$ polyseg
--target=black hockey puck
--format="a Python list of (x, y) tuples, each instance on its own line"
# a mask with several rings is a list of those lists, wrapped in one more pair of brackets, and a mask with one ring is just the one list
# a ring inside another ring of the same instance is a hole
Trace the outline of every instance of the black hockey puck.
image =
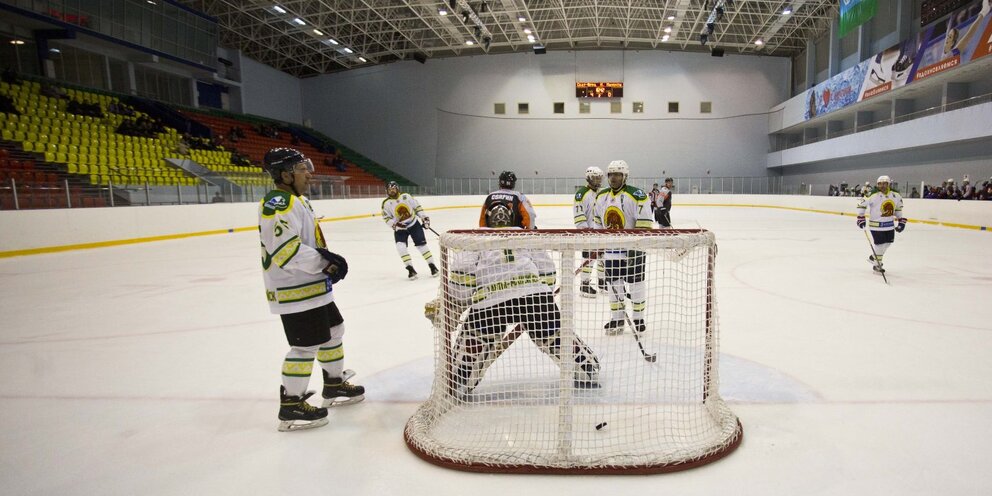
[(607, 427), (607, 422), (602, 422), (598, 424), (595, 427), (596, 430), (602, 430), (606, 425)]

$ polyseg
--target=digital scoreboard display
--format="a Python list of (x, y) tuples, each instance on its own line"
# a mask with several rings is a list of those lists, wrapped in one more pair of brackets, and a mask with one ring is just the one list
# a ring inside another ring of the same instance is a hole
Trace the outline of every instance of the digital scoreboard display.
[(576, 82), (576, 98), (619, 98), (623, 97), (623, 82)]

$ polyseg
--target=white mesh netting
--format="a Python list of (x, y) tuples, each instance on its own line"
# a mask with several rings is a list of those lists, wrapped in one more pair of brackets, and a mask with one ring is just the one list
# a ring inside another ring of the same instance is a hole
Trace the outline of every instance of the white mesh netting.
[(713, 279), (716, 250), (714, 234), (703, 230), (664, 231), (484, 230), (445, 233), (441, 238), (441, 278), (439, 296), (434, 304), (435, 376), (430, 397), (407, 422), (405, 436), (409, 448), (432, 463), (467, 470), (509, 472), (645, 473), (678, 470), (713, 461), (735, 449), (742, 437), (741, 425), (719, 396), (717, 315)]

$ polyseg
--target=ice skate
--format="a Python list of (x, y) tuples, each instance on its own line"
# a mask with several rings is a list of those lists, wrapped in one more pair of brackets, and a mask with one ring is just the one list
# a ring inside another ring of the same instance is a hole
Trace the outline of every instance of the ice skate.
[(632, 324), (633, 322), (633, 330), (638, 333), (643, 333), (646, 329), (645, 323), (643, 319), (633, 319)]
[(417, 278), (418, 274), (415, 269), (411, 266), (405, 266), (408, 271), (408, 278), (409, 280), (413, 280)]
[(605, 325), (604, 324), (604, 329), (607, 336), (614, 336), (621, 335), (624, 331), (624, 320), (612, 320)]
[(432, 277), (437, 277), (439, 273), (439, 271), (436, 265), (430, 262), (429, 267)]
[(874, 266), (873, 267), (873, 271), (880, 274), (884, 274), (885, 273), (885, 269), (880, 266), (882, 265), (876, 265)]
[(324, 426), (328, 423), (328, 412), (326, 408), (318, 408), (307, 403), (307, 399), (315, 393), (309, 392), (301, 396), (289, 396), (284, 387), (280, 386), (281, 405), (278, 416), (280, 423), (278, 430), (284, 432), (308, 429)]
[(594, 289), (589, 281), (585, 281), (580, 283), (580, 296), (591, 298), (595, 298), (598, 292)]
[[(326, 371), (323, 371), (324, 381), (324, 387), (322, 393), (322, 397), (324, 398), (323, 407), (331, 407), (342, 406), (361, 402), (364, 398), (364, 394), (365, 390), (363, 386), (350, 384), (346, 379), (329, 377)], [(345, 374), (346, 376), (349, 371), (345, 371)]]

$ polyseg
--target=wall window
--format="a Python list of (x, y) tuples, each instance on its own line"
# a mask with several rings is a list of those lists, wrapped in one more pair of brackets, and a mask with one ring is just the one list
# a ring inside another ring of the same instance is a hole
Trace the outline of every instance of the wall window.
[(711, 113), (712, 111), (712, 102), (706, 101), (702, 101), (704, 102), (700, 102), (700, 113), (707, 114)]
[(518, 103), (518, 114), (529, 114), (529, 104), (527, 103)]
[(610, 108), (611, 114), (618, 114), (622, 113), (622, 102), (616, 101), (611, 101), (610, 104)]
[(565, 106), (564, 102), (554, 102), (553, 107), (553, 113), (556, 114), (564, 114), (565, 110)]
[(579, 113), (582, 114), (589, 114), (590, 112), (590, 102), (586, 101), (580, 101), (579, 104)]
[(679, 102), (668, 102), (668, 112), (671, 113), (678, 113), (679, 111)]
[(644, 111), (644, 103), (642, 102), (633, 102), (632, 107), (632, 113), (643, 113)]
[(494, 106), (494, 114), (500, 115), (504, 115), (506, 112), (506, 107), (505, 103), (495, 103)]

